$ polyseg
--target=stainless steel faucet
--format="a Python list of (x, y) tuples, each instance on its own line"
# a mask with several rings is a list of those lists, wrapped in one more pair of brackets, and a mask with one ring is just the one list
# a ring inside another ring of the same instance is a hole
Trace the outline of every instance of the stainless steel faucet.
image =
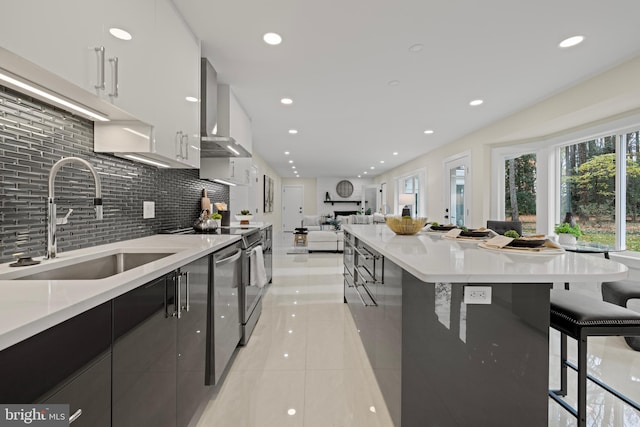
[[(99, 177), (93, 166), (87, 161), (81, 158), (75, 157), (68, 157), (60, 160), (54, 164), (50, 171), (48, 184), (49, 188), (47, 207), (47, 250), (46, 259), (55, 258), (57, 253), (56, 227), (57, 223), (55, 198), (54, 191), (54, 184), (57, 173), (63, 166), (73, 163), (80, 163), (88, 168), (93, 175), (95, 186), (95, 194), (94, 203), (96, 215), (96, 219), (103, 220), (103, 210), (102, 201), (101, 182)], [(72, 210), (70, 210), (65, 219), (69, 216)]]

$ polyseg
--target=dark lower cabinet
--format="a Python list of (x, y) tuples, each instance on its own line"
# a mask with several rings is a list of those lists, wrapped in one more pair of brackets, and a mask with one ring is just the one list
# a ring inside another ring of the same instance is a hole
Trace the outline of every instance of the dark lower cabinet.
[(111, 426), (111, 302), (107, 302), (33, 336), (0, 352), (0, 402), (21, 404), (32, 403), (61, 403), (70, 405), (70, 414), (80, 414), (72, 426)]
[(352, 237), (345, 235), (344, 263), (345, 267), (344, 281), (345, 297), (362, 343), (395, 426), (399, 427), (401, 423), (402, 335), (402, 269)]
[(118, 297), (113, 300), (114, 331), (112, 384), (113, 396), (113, 425), (121, 427), (133, 426), (176, 426), (176, 336), (177, 332), (175, 286), (175, 274), (162, 277)]
[(114, 321), (113, 368), (113, 426), (136, 426), (187, 426), (208, 390), (205, 384), (207, 315), (207, 297), (209, 289), (210, 256), (206, 256), (169, 274), (113, 299)]
[(207, 313), (210, 273), (210, 257), (204, 257), (180, 268), (178, 272), (182, 310), (178, 323), (177, 346), (177, 426), (187, 426), (210, 388), (205, 385), (207, 329)]

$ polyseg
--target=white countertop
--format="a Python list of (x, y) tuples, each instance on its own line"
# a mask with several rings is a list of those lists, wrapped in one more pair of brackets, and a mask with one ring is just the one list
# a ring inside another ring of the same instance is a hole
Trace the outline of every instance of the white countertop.
[[(199, 234), (195, 235), (157, 235), (72, 251), (59, 253), (55, 259), (42, 261), (40, 265), (25, 267), (9, 267), (9, 263), (0, 265), (0, 350), (12, 345), (148, 282), (190, 262), (240, 240), (240, 235), (222, 235)], [(122, 251), (134, 252), (176, 253), (107, 278), (96, 280), (8, 280), (14, 277), (19, 277), (49, 269), (53, 265), (60, 266), (69, 265), (87, 259), (95, 258), (97, 254)]]
[(442, 233), (422, 232), (412, 236), (395, 235), (384, 223), (379, 225), (345, 225), (344, 229), (399, 266), (425, 282), (489, 283), (493, 282), (524, 283), (539, 283), (622, 280), (627, 277), (627, 267), (617, 262), (604, 259), (603, 255), (597, 256), (570, 252), (544, 255), (540, 254), (506, 253), (487, 250), (478, 247), (476, 242), (459, 242), (442, 238)]

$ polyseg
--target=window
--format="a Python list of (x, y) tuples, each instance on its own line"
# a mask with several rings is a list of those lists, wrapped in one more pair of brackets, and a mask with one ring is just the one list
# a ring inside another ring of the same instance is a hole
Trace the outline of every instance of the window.
[(424, 190), (422, 183), (424, 183), (426, 178), (426, 170), (417, 170), (405, 176), (396, 178), (396, 191), (395, 200), (396, 210), (395, 214), (399, 216), (405, 206), (409, 206), (412, 216), (423, 216), (426, 211)]
[[(579, 240), (611, 245), (617, 248), (640, 252), (640, 113), (587, 127), (572, 133), (567, 133), (520, 144), (492, 148), (492, 164), (497, 166), (492, 170), (491, 183), (491, 218), (499, 218), (503, 215), (508, 219), (512, 215), (510, 177), (510, 159), (514, 159), (516, 203), (521, 220), (525, 218), (520, 192), (525, 184), (520, 181), (524, 166), (519, 161), (536, 162), (525, 181), (534, 181), (534, 191), (536, 201), (535, 224), (537, 233), (554, 234), (554, 225), (565, 219), (566, 212), (571, 212), (584, 234)], [(524, 226), (530, 228), (525, 219)]]
[(627, 250), (640, 251), (640, 131), (626, 133), (624, 141), (626, 156), (626, 236), (625, 240)]
[(524, 233), (531, 234), (536, 234), (536, 188), (537, 184), (536, 153), (522, 155), (516, 158), (505, 160), (505, 220), (518, 221), (522, 222)]
[(615, 245), (616, 229), (615, 219), (616, 199), (615, 195), (616, 179), (616, 135), (610, 135), (575, 144), (560, 147), (560, 219), (564, 218), (567, 212), (571, 212), (584, 234), (580, 240)]

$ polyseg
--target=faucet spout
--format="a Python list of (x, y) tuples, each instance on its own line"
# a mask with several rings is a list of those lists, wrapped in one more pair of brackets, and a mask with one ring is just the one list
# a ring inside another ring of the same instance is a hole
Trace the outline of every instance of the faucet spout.
[(94, 180), (95, 190), (95, 194), (94, 203), (96, 215), (96, 219), (103, 220), (102, 194), (100, 177), (95, 169), (87, 160), (76, 157), (68, 157), (60, 160), (53, 165), (50, 171), (48, 184), (49, 188), (47, 207), (47, 250), (46, 259), (55, 258), (57, 254), (56, 225), (57, 223), (56, 214), (55, 191), (54, 186), (57, 173), (64, 165), (75, 163), (79, 163), (88, 168), (92, 175)]

